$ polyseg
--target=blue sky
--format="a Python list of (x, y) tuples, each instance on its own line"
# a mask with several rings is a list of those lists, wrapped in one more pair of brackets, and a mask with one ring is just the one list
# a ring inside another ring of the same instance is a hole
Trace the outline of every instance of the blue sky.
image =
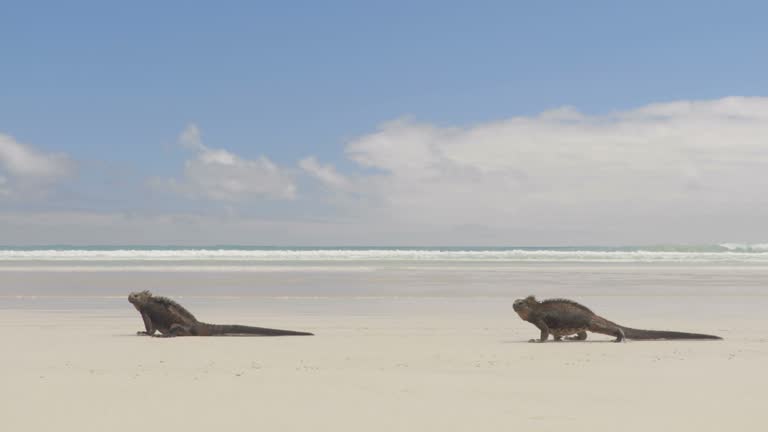
[[(517, 192), (540, 210), (515, 220), (492, 199), (475, 204), (489, 218), (460, 217), (420, 238), (430, 220), (392, 218), (394, 212), (424, 212), (410, 203), (452, 198), (436, 189), (424, 188), (423, 199), (403, 196), (378, 184), (402, 184), (402, 190), (414, 190), (405, 180), (427, 184), (380, 154), (398, 154), (405, 167), (413, 148), (441, 148), (437, 153), (462, 170), (480, 170), (484, 180), (457, 180), (442, 168), (433, 178), (458, 190), (473, 184), (489, 191), (489, 171), (499, 185), (564, 167), (546, 162), (534, 173), (511, 166), (488, 168), (469, 155), (475, 141), (460, 144), (450, 131), (483, 132), (485, 127), (518, 118), (533, 119), (550, 110), (571, 106), (585, 124), (615, 122), (610, 116), (660, 104), (687, 101), (715, 104), (727, 97), (761, 98), (768, 84), (764, 21), (768, 8), (763, 2), (643, 2), (630, 6), (609, 2), (328, 2), (4, 2), (0, 11), (0, 133), (39, 156), (61, 155), (67, 166), (41, 180), (12, 165), (10, 149), (0, 155), (0, 179), (5, 179), (6, 195), (0, 195), (0, 210), (6, 215), (7, 237), (15, 243), (121, 243), (137, 237), (124, 218), (193, 218), (194, 228), (169, 222), (142, 242), (229, 242), (240, 239), (247, 243), (378, 243), (394, 240), (430, 244), (488, 243), (615, 243), (649, 239), (631, 215), (616, 214), (614, 231), (584, 221), (573, 228), (553, 218), (551, 229), (524, 229), (543, 214), (576, 211), (574, 205), (522, 189), (490, 191), (514, 199)], [(718, 201), (752, 186), (743, 182), (694, 201), (708, 204), (698, 213), (710, 215), (702, 227), (681, 233), (673, 223), (650, 240), (692, 242), (749, 240), (750, 230), (730, 228), (736, 220), (717, 215)], [(681, 171), (733, 177), (728, 169), (711, 167), (720, 154), (702, 160), (687, 153)], [(259, 225), (252, 237), (223, 232), (212, 218), (230, 218), (226, 225)], [(616, 205), (623, 193), (585, 190), (581, 193), (606, 205)], [(760, 128), (740, 131), (754, 141), (743, 155), (761, 154)], [(664, 221), (667, 203), (650, 202), (638, 209)], [(733, 118), (733, 113), (706, 107), (708, 125)], [(179, 135), (194, 129), (200, 134), (200, 145), (185, 145)], [(512, 148), (523, 139), (519, 129), (497, 144)], [(745, 195), (743, 204), (762, 217), (761, 201)], [(379, 133), (384, 141), (398, 138), (395, 147), (366, 145)], [(93, 217), (121, 230), (93, 230)], [(642, 177), (658, 166), (651, 161), (632, 172)], [(210, 165), (234, 162), (242, 176)], [(694, 128), (676, 141), (697, 145)], [(551, 133), (553, 126), (546, 122), (529, 140)], [(551, 143), (542, 152), (544, 159), (563, 146)], [(427, 128), (438, 131), (414, 139), (409, 133)], [(437, 202), (435, 207), (452, 213), (455, 203)], [(238, 196), (220, 189), (237, 182)], [(702, 110), (685, 113), (686, 126)], [(380, 235), (371, 235), (371, 227), (385, 227)], [(66, 214), (68, 230), (56, 225)], [(517, 161), (514, 151), (498, 156)], [(308, 227), (307, 220), (330, 225)], [(734, 149), (722, 148), (723, 161)], [(712, 150), (693, 148), (697, 156)], [(634, 154), (625, 148), (616, 158)], [(578, 172), (596, 172), (584, 164)], [(286, 226), (262, 228), (277, 221)]]

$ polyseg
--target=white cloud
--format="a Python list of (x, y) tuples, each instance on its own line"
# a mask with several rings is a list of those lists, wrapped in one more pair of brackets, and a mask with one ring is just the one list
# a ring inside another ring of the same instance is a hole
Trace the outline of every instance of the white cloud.
[(8, 188), (7, 183), (8, 183), (6, 178), (2, 176), (0, 176), (0, 196), (6, 196), (10, 194), (10, 190)]
[(179, 143), (184, 146), (192, 150), (205, 150), (202, 140), (201, 133), (198, 126), (194, 124), (189, 124), (182, 132), (179, 137)]
[(253, 198), (289, 199), (295, 198), (296, 189), (291, 175), (263, 156), (253, 160), (245, 159), (223, 149), (209, 148), (203, 144), (199, 128), (192, 123), (183, 131), (179, 138), (179, 143), (196, 152), (195, 158), (185, 161), (183, 178), (154, 182), (165, 186), (174, 191), (190, 197), (199, 197), (212, 200), (238, 202)]
[(60, 154), (43, 153), (30, 146), (19, 143), (11, 136), (0, 134), (0, 164), (8, 174), (16, 177), (25, 178), (53, 178), (66, 176), (70, 174), (73, 168), (72, 163), (66, 155)]
[[(448, 245), (611, 244), (763, 242), (768, 208), (768, 98), (733, 98), (663, 103), (602, 115), (591, 115), (566, 107), (533, 115), (462, 127), (447, 127), (407, 120), (392, 121), (346, 144), (346, 156), (361, 169), (355, 172), (343, 171), (311, 155), (291, 167), (279, 167), (265, 156), (247, 159), (222, 148), (207, 148), (196, 125), (189, 126), (178, 141), (193, 152), (184, 165), (183, 175), (161, 184), (187, 196), (227, 202), (230, 213), (212, 205), (186, 214), (162, 215), (81, 214), (77, 213), (0, 214), (0, 237), (22, 242), (122, 242), (199, 243)], [(36, 165), (14, 162), (16, 171), (9, 170), (3, 158), (0, 173), (0, 196), (13, 190), (22, 167)], [(254, 198), (291, 199), (290, 203), (260, 203), (257, 209), (243, 204)], [(306, 187), (299, 196), (295, 185), (298, 180)]]
[(60, 154), (44, 153), (28, 145), (20, 143), (11, 136), (0, 134), (0, 195), (9, 195), (13, 193), (19, 193), (39, 192), (58, 180), (70, 176), (74, 171), (74, 164), (66, 155)]
[(58, 244), (157, 244), (202, 245), (208, 244), (309, 245), (349, 244), (359, 240), (371, 229), (363, 224), (351, 225), (347, 223), (312, 221), (282, 220), (236, 217), (228, 215), (203, 215), (191, 213), (149, 214), (131, 214), (115, 212), (54, 211), (36, 212), (2, 211), (0, 215), (0, 237), (8, 244), (39, 244), (43, 245)]
[(315, 157), (308, 157), (299, 161), (299, 166), (308, 173), (319, 180), (325, 185), (337, 188), (347, 188), (349, 184), (348, 179), (337, 171), (332, 165), (323, 165), (318, 162)]
[(360, 165), (379, 172), (355, 178), (356, 193), (378, 202), (377, 214), (367, 215), (380, 223), (408, 226), (476, 227), (516, 233), (503, 241), (571, 242), (656, 241), (677, 236), (689, 241), (714, 235), (699, 226), (719, 226), (724, 238), (735, 220), (750, 219), (755, 227), (768, 216), (768, 197), (763, 193), (768, 187), (768, 98), (733, 97), (709, 101), (682, 101), (649, 105), (633, 110), (597, 116), (580, 113), (572, 108), (563, 108), (528, 117), (519, 117), (462, 128), (446, 127), (401, 120), (383, 124), (377, 131), (354, 140), (347, 146), (347, 155)]

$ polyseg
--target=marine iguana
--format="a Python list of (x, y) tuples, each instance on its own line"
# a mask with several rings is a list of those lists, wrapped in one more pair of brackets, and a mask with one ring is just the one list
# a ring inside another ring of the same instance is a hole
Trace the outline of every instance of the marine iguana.
[(551, 333), (555, 341), (561, 341), (564, 336), (576, 335), (565, 338), (571, 340), (587, 340), (587, 331), (614, 336), (616, 337), (615, 342), (622, 342), (625, 338), (638, 340), (673, 339), (723, 339), (717, 336), (702, 334), (668, 331), (642, 330), (625, 327), (610, 321), (594, 313), (588, 308), (571, 300), (563, 299), (548, 299), (540, 302), (533, 296), (529, 296), (524, 299), (518, 299), (514, 301), (513, 308), (522, 319), (531, 323), (541, 330), (540, 339), (532, 339), (528, 342), (545, 342)]
[(312, 333), (284, 330), (236, 325), (220, 325), (204, 323), (197, 320), (194, 315), (172, 299), (160, 296), (155, 296), (147, 290), (139, 292), (133, 292), (127, 298), (141, 314), (146, 330), (137, 332), (137, 335), (154, 335), (157, 330), (165, 337), (182, 336), (194, 336), (241, 335), (276, 336), (307, 335), (313, 335)]

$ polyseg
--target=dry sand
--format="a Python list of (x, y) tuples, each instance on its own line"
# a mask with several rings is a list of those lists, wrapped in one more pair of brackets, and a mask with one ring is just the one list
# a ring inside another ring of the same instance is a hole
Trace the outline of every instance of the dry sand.
[[(142, 325), (137, 313), (123, 300), (42, 310), (34, 305), (0, 310), (0, 336), (3, 341), (0, 372), (0, 424), (5, 431), (355, 431), (573, 431), (590, 430), (759, 431), (768, 427), (767, 401), (768, 319), (761, 315), (767, 306), (765, 296), (699, 299), (698, 297), (641, 297), (642, 308), (631, 306), (638, 298), (595, 298), (588, 304), (610, 319), (635, 327), (708, 332), (726, 337), (726, 341), (673, 341), (612, 343), (605, 337), (590, 334), (591, 342), (532, 344), (524, 342), (538, 333), (511, 313), (511, 299), (468, 299), (377, 300), (335, 299), (333, 306), (311, 306), (324, 300), (287, 301), (255, 320), (247, 305), (204, 307), (204, 300), (194, 301), (191, 310), (205, 321), (238, 323), (314, 331), (315, 337), (252, 338), (238, 337), (164, 339), (133, 336)], [(716, 312), (726, 303), (730, 312), (714, 316), (695, 306), (705, 303)]]

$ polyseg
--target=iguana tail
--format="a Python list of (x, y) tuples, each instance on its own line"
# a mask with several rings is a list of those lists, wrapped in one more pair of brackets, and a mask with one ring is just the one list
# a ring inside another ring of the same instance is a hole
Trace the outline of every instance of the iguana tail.
[(246, 335), (269, 336), (310, 336), (314, 333), (286, 330), (276, 329), (256, 327), (240, 325), (226, 325), (206, 324), (206, 329), (210, 335)]
[(704, 334), (691, 333), (671, 331), (660, 331), (636, 329), (620, 326), (619, 326), (627, 339), (636, 340), (647, 340), (670, 339), (683, 339), (700, 340), (704, 339), (709, 340), (721, 340), (722, 338), (717, 336)]
[(619, 342), (625, 339), (638, 340), (651, 340), (672, 339), (681, 340), (686, 339), (693, 340), (697, 339), (718, 340), (723, 338), (711, 335), (671, 331), (644, 330), (625, 327), (596, 315), (590, 321), (589, 331), (616, 336), (616, 341)]

